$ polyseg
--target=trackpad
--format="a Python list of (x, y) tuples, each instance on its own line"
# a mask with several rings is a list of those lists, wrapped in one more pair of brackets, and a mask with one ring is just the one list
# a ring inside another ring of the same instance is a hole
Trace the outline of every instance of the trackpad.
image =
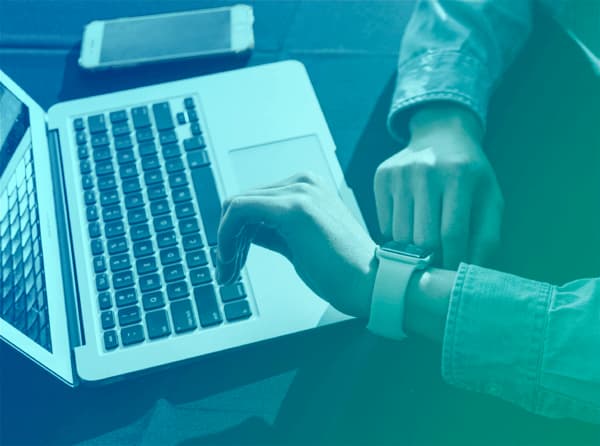
[(320, 176), (333, 191), (337, 188), (317, 135), (310, 135), (301, 137), (255, 146), (237, 149), (230, 152), (231, 162), (234, 170), (239, 192), (243, 192), (258, 187), (266, 186), (290, 177), (298, 173), (311, 172)]

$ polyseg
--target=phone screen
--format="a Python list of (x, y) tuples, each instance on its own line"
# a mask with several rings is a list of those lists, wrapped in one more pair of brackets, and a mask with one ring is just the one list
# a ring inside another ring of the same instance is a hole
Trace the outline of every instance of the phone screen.
[(225, 9), (217, 11), (191, 13), (166, 16), (133, 18), (129, 20), (109, 21), (105, 22), (104, 34), (100, 56), (100, 64), (109, 64), (114, 62), (146, 60), (191, 56), (198, 53), (223, 52), (231, 48), (230, 9)]

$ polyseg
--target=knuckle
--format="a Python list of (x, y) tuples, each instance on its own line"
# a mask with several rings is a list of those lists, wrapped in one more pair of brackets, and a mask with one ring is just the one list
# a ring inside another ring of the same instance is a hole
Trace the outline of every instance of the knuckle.
[(316, 174), (312, 171), (307, 171), (300, 173), (297, 177), (297, 181), (301, 183), (307, 183), (305, 184), (315, 185), (319, 184), (320, 180), (320, 179), (317, 174)]

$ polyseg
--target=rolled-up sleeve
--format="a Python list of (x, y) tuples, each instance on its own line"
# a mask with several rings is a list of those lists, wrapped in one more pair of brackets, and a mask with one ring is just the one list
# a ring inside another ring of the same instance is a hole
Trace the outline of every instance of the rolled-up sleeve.
[(448, 383), (465, 389), (489, 394), (514, 403), (534, 413), (554, 418), (572, 418), (600, 424), (600, 279), (578, 280), (559, 287), (481, 268), (476, 266), (461, 264), (451, 296), (443, 345), (442, 364), (442, 375)]
[(418, 0), (415, 9), (404, 34), (399, 57), (397, 83), (388, 120), (388, 127), (393, 136), (402, 143), (408, 140), (408, 118), (413, 107), (429, 101), (451, 101), (464, 105), (477, 114), (484, 128), (489, 98), (499, 78), (513, 59), (530, 33), (532, 8), (531, 0), (478, 0), (468, 1), (446, 0)]

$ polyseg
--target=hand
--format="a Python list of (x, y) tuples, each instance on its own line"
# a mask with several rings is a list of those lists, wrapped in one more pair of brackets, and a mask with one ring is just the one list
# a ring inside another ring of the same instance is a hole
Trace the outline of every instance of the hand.
[(468, 110), (456, 105), (436, 104), (416, 113), (411, 121), (411, 141), (407, 147), (381, 164), (377, 170), (374, 183), (375, 196), (381, 232), (385, 238), (417, 245), (441, 253), (441, 264), (444, 268), (455, 269), (461, 260), (481, 264), (487, 261), (498, 245), (503, 205), (503, 198), (494, 173), (481, 147), (481, 129), (476, 117)]
[(251, 242), (283, 254), (294, 266), (301, 279), (317, 294), (342, 312), (359, 317), (368, 315), (377, 262), (375, 256), (375, 244), (364, 229), (350, 213), (336, 193), (327, 189), (318, 178), (311, 175), (300, 175), (269, 187), (258, 189), (232, 198), (225, 203), (218, 234), (217, 275), (220, 283), (228, 283), (239, 275), (239, 271), (245, 262)]

